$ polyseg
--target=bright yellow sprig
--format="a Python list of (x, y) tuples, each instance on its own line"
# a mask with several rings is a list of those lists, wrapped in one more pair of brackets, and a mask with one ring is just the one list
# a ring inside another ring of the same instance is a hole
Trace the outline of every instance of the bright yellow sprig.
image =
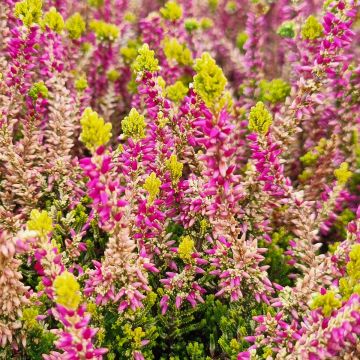
[(347, 272), (347, 276), (340, 279), (339, 286), (340, 292), (346, 301), (352, 294), (356, 293), (360, 295), (360, 244), (354, 244), (349, 254), (350, 261), (347, 264), (346, 268)]
[(164, 53), (167, 59), (171, 61), (175, 61), (180, 65), (188, 66), (192, 65), (193, 61), (191, 52), (187, 47), (185, 44), (181, 44), (176, 38), (166, 38), (163, 43), (164, 49)]
[(188, 88), (184, 85), (182, 81), (176, 81), (175, 83), (167, 87), (166, 87), (165, 91), (166, 97), (173, 101), (177, 103), (184, 99), (184, 98), (188, 91)]
[(322, 312), (326, 317), (330, 316), (333, 310), (337, 309), (341, 306), (341, 302), (336, 296), (335, 292), (333, 291), (327, 291), (325, 295), (318, 294), (315, 296), (310, 305), (310, 308), (313, 309), (321, 308)]
[(66, 20), (65, 27), (68, 32), (71, 39), (76, 40), (80, 38), (84, 33), (86, 29), (86, 24), (80, 13), (75, 13), (70, 17)]
[(248, 126), (251, 131), (256, 132), (260, 134), (265, 135), (268, 131), (272, 123), (272, 117), (271, 113), (267, 110), (264, 104), (260, 100), (255, 106), (251, 108), (249, 116), (249, 124)]
[(28, 222), (27, 223), (27, 228), (30, 230), (36, 231), (39, 235), (41, 237), (46, 237), (53, 229), (52, 220), (47, 211), (45, 210), (40, 211), (36, 209), (33, 209), (30, 214), (30, 218)]
[(65, 23), (63, 18), (61, 14), (57, 11), (55, 7), (51, 7), (49, 11), (45, 14), (43, 18), (42, 25), (45, 29), (46, 26), (50, 29), (57, 33), (61, 33), (65, 27)]
[(85, 76), (80, 76), (75, 82), (75, 89), (80, 92), (82, 92), (89, 87), (88, 82)]
[(194, 77), (194, 88), (197, 94), (200, 96), (207, 106), (212, 107), (218, 102), (220, 98), (223, 94), (227, 81), (220, 67), (216, 63), (209, 53), (204, 53), (201, 58), (197, 59), (194, 68), (197, 74)]
[(105, 123), (103, 118), (90, 108), (86, 108), (84, 111), (80, 121), (82, 127), (82, 131), (80, 135), (80, 139), (90, 151), (96, 150), (99, 146), (104, 145), (109, 141), (112, 135), (111, 131), (112, 127), (112, 123)]
[(97, 20), (92, 20), (90, 23), (90, 29), (95, 33), (96, 37), (99, 41), (107, 41), (112, 42), (116, 40), (118, 38), (119, 34), (119, 29), (116, 25), (108, 23), (103, 21)]
[(302, 38), (310, 40), (314, 40), (322, 36), (323, 32), (323, 27), (321, 23), (312, 15), (310, 15), (306, 20), (301, 30)]
[(138, 113), (138, 111), (134, 108), (132, 108), (128, 116), (127, 116), (122, 120), (121, 125), (123, 133), (126, 137), (130, 137), (134, 140), (136, 141), (141, 139), (145, 137), (145, 134), (146, 124), (144, 116)]
[(77, 309), (79, 304), (81, 300), (80, 290), (80, 286), (75, 277), (72, 273), (66, 271), (55, 278), (53, 285), (55, 292), (56, 298), (55, 296), (55, 301), (59, 304), (69, 309), (73, 309), (73, 310)]
[(158, 60), (155, 57), (155, 52), (152, 50), (150, 50), (148, 44), (144, 44), (138, 51), (138, 55), (135, 60), (133, 64), (133, 68), (135, 72), (141, 72), (146, 71), (151, 72), (155, 72), (159, 70)]
[(183, 164), (177, 160), (177, 156), (175, 155), (171, 155), (170, 159), (166, 161), (166, 166), (167, 168), (170, 172), (173, 185), (176, 186), (179, 181), (180, 177), (181, 179), (183, 168)]
[(158, 195), (160, 191), (161, 181), (156, 175), (153, 171), (146, 179), (144, 184), (143, 187), (148, 193), (149, 197), (148, 198), (148, 203), (151, 205), (154, 201)]
[(343, 162), (338, 169), (334, 170), (334, 174), (339, 184), (344, 185), (349, 179), (353, 175), (351, 171), (349, 171), (349, 164), (345, 162)]
[(195, 249), (195, 244), (193, 239), (189, 236), (185, 236), (181, 238), (180, 243), (178, 247), (178, 254), (181, 259), (186, 262), (190, 262), (192, 259), (192, 254), (194, 253)]
[(162, 17), (166, 19), (171, 21), (175, 21), (181, 18), (183, 13), (183, 10), (181, 6), (175, 1), (169, 1), (160, 9), (160, 13)]
[(42, 15), (42, 9), (43, 1), (41, 0), (24, 0), (20, 2), (17, 2), (15, 5), (14, 12), (14, 16), (22, 21), (25, 26), (29, 27), (33, 24), (35, 23), (39, 23), (40, 20)]

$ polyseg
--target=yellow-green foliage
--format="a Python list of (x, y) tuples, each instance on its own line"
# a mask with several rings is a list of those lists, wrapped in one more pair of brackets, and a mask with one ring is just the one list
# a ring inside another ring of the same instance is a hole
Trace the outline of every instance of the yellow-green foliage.
[(177, 156), (175, 155), (171, 155), (170, 159), (166, 161), (166, 166), (167, 168), (170, 172), (173, 185), (177, 185), (178, 182), (182, 175), (183, 168), (183, 164), (177, 160)]
[(96, 150), (99, 146), (104, 145), (110, 140), (112, 134), (111, 133), (112, 126), (111, 123), (105, 123), (103, 118), (90, 108), (86, 108), (83, 113), (80, 122), (82, 129), (82, 131), (80, 135), (80, 139), (90, 151)]
[(327, 140), (325, 138), (321, 138), (319, 141), (318, 145), (316, 146), (311, 150), (306, 153), (302, 156), (301, 155), (300, 160), (304, 166), (310, 166), (315, 165), (318, 159), (324, 152), (325, 148), (327, 144)]
[(86, 29), (86, 24), (84, 20), (80, 14), (79, 13), (75, 13), (70, 17), (66, 20), (65, 27), (69, 34), (69, 37), (74, 40), (79, 39), (84, 33)]
[(195, 249), (194, 244), (195, 246), (194, 240), (189, 236), (185, 236), (180, 239), (180, 243), (178, 247), (178, 254), (181, 259), (185, 262), (190, 262), (192, 258), (192, 254), (194, 253)]
[(219, 0), (208, 0), (208, 5), (211, 10), (211, 11), (215, 12), (217, 9), (219, 2)]
[(148, 193), (148, 203), (151, 205), (154, 201), (158, 195), (160, 191), (161, 181), (156, 175), (153, 171), (146, 179), (144, 184), (143, 187)]
[(277, 31), (277, 34), (284, 38), (294, 38), (295, 36), (295, 23), (292, 21), (286, 21), (280, 25)]
[(214, 25), (214, 23), (212, 19), (205, 17), (206, 18), (202, 18), (200, 24), (201, 28), (204, 30), (212, 28)]
[(162, 17), (166, 19), (171, 21), (175, 21), (181, 18), (183, 13), (182, 7), (175, 1), (169, 1), (160, 9), (160, 13)]
[(353, 172), (349, 171), (349, 164), (345, 162), (343, 162), (340, 166), (339, 168), (334, 171), (334, 174), (339, 184), (344, 185), (352, 175), (352, 173)]
[(238, 7), (235, 1), (229, 1), (226, 3), (225, 10), (225, 11), (229, 13), (230, 14), (232, 14), (236, 12), (238, 8)]
[(301, 30), (302, 37), (305, 39), (313, 40), (318, 38), (322, 36), (323, 34), (323, 27), (321, 23), (312, 15), (310, 15), (305, 22)]
[(123, 119), (121, 124), (123, 133), (126, 137), (130, 137), (134, 140), (136, 141), (141, 139), (145, 137), (145, 134), (146, 124), (144, 116), (138, 113), (138, 111), (134, 108), (132, 108), (128, 116), (127, 116)]
[(346, 301), (352, 294), (356, 293), (360, 295), (360, 244), (354, 244), (349, 254), (350, 260), (347, 265), (346, 270), (347, 268), (347, 275), (349, 276), (340, 279), (340, 292)]
[(83, 53), (88, 53), (92, 48), (92, 47), (91, 43), (87, 42), (84, 42), (82, 43), (80, 48)]
[(184, 98), (188, 91), (188, 88), (184, 85), (182, 81), (176, 81), (174, 84), (167, 87), (165, 92), (167, 97), (171, 100), (177, 103), (184, 99)]
[(133, 68), (135, 72), (141, 72), (146, 71), (151, 72), (155, 72), (159, 70), (158, 60), (155, 58), (155, 54), (153, 50), (150, 50), (148, 44), (144, 44), (138, 51), (138, 55), (135, 60), (133, 64)]
[(117, 26), (103, 21), (97, 20), (92, 20), (90, 23), (90, 29), (95, 33), (96, 37), (99, 41), (108, 41), (112, 42), (116, 40), (118, 38), (119, 34), (119, 30)]
[(49, 94), (48, 89), (43, 81), (35, 83), (34, 83), (32, 87), (30, 89), (28, 93), (28, 94), (33, 100), (37, 100), (40, 94), (42, 98), (48, 98), (49, 96)]
[(81, 300), (80, 291), (80, 286), (75, 277), (72, 273), (66, 271), (55, 278), (53, 285), (55, 292), (56, 298), (55, 296), (55, 301), (60, 304), (69, 309), (76, 310)]
[(248, 39), (248, 34), (245, 32), (239, 32), (236, 39), (236, 44), (239, 50), (244, 51), (244, 48), (243, 48), (245, 44)]
[(318, 294), (315, 296), (310, 305), (310, 308), (313, 309), (321, 308), (323, 315), (326, 317), (330, 316), (333, 310), (337, 309), (341, 306), (341, 302), (336, 296), (335, 292), (333, 291), (327, 291), (325, 295)]
[(350, 260), (348, 264), (347, 265), (347, 272), (349, 276), (358, 281), (360, 281), (360, 244), (357, 244), (353, 245), (352, 249), (349, 254)]
[(220, 67), (216, 65), (216, 63), (209, 53), (204, 53), (201, 58), (197, 59), (194, 68), (197, 74), (194, 77), (194, 88), (197, 94), (200, 96), (207, 106), (211, 107), (215, 105), (223, 94), (227, 81)]
[(117, 81), (120, 77), (121, 76), (119, 72), (117, 70), (113, 69), (111, 70), (109, 70), (106, 75), (107, 75), (107, 79), (112, 82), (113, 82)]
[(304, 165), (305, 166), (310, 166), (315, 164), (320, 155), (320, 154), (313, 151), (309, 151), (306, 153), (301, 157), (300, 156), (300, 160)]
[(122, 56), (126, 64), (130, 64), (135, 60), (138, 55), (138, 49), (140, 45), (138, 41), (136, 40), (129, 40), (127, 44), (127, 46), (125, 46), (120, 49), (120, 53)]
[(265, 135), (268, 131), (272, 123), (272, 117), (271, 113), (267, 110), (264, 104), (260, 100), (255, 106), (251, 108), (249, 116), (249, 124), (248, 126), (251, 131), (256, 132), (260, 134)]
[(89, 5), (96, 8), (100, 8), (104, 3), (104, 0), (87, 0)]
[(135, 344), (136, 348), (141, 348), (142, 346), (142, 341), (146, 334), (142, 329), (141, 327), (138, 327), (133, 330), (129, 324), (125, 324), (123, 328), (124, 332), (128, 337), (133, 339), (133, 341)]
[(28, 222), (27, 223), (27, 228), (30, 230), (36, 231), (39, 235), (41, 237), (46, 237), (53, 229), (52, 220), (49, 215), (47, 211), (43, 210), (41, 212), (37, 209), (33, 209), (30, 214), (30, 218)]
[(42, 15), (42, 9), (43, 1), (41, 0), (24, 0), (20, 2), (17, 2), (15, 5), (14, 12), (14, 16), (22, 21), (25, 26), (29, 27), (33, 24), (35, 23), (39, 23), (40, 20)]
[(49, 11), (45, 14), (43, 18), (42, 25), (45, 29), (46, 26), (52, 30), (57, 33), (61, 33), (65, 27), (65, 23), (63, 18), (61, 14), (57, 11), (55, 7), (51, 7)]
[(35, 329), (41, 329), (41, 326), (36, 318), (39, 314), (39, 312), (37, 308), (35, 307), (31, 307), (23, 309), (22, 313), (22, 317), (21, 319), (24, 324), (26, 329), (28, 330)]
[(199, 223), (200, 227), (200, 234), (201, 236), (205, 236), (209, 229), (210, 228), (210, 224), (206, 219), (202, 219)]
[(267, 101), (274, 104), (284, 101), (285, 99), (290, 93), (291, 88), (289, 84), (283, 80), (279, 78), (280, 79), (275, 79), (269, 82), (265, 80), (262, 80), (259, 85), (260, 87), (260, 100)]
[(124, 14), (124, 20), (130, 23), (135, 23), (137, 18), (135, 14), (134, 13), (129, 11)]
[(157, 83), (164, 91), (166, 86), (166, 81), (162, 78), (164, 77), (159, 76), (155, 79), (157, 80)]
[(168, 38), (164, 40), (163, 44), (164, 48), (164, 52), (167, 59), (171, 61), (172, 60), (176, 61), (179, 65), (192, 65), (193, 60), (192, 57), (191, 51), (187, 48), (185, 44), (180, 44), (178, 40), (175, 38)]
[(75, 81), (75, 87), (77, 91), (81, 92), (88, 88), (88, 83), (86, 77), (82, 76)]
[(161, 111), (159, 111), (157, 115), (157, 119), (158, 127), (160, 128), (164, 128), (165, 125), (169, 122), (169, 118), (163, 115), (165, 114)]
[(195, 31), (195, 30), (199, 29), (200, 25), (198, 21), (194, 18), (189, 18), (184, 21), (185, 29), (189, 32)]

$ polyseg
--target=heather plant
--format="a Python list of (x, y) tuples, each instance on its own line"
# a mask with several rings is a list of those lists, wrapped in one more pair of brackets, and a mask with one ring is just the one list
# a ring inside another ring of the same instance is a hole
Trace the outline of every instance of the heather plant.
[(213, 359), (242, 360), (293, 360), (360, 359), (360, 65), (360, 24), (358, 0), (310, 1), (183, 0), (169, 1), (131, 0), (2, 0), (0, 12), (0, 359), (208, 360)]

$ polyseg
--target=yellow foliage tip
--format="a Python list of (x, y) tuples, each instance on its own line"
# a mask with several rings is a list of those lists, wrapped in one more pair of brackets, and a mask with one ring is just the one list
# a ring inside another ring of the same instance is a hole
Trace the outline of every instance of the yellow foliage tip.
[(146, 71), (151, 72), (155, 72), (159, 70), (158, 60), (155, 57), (155, 52), (152, 50), (150, 50), (148, 44), (143, 44), (138, 51), (138, 55), (135, 60), (133, 66), (133, 68), (135, 72), (141, 72)]
[(194, 77), (194, 88), (197, 94), (200, 96), (207, 106), (213, 106), (219, 99), (222, 95), (224, 91), (227, 81), (220, 67), (216, 63), (209, 53), (204, 53), (201, 58), (197, 59), (194, 68), (197, 74)]
[(25, 26), (29, 27), (34, 23), (39, 23), (40, 20), (42, 15), (42, 9), (43, 1), (41, 0), (24, 0), (20, 2), (15, 3), (14, 16), (22, 21)]
[(146, 179), (144, 184), (143, 187), (148, 193), (149, 197), (148, 198), (148, 203), (151, 205), (154, 201), (158, 195), (160, 191), (161, 181), (156, 175), (153, 171)]
[(129, 40), (127, 44), (128, 45), (121, 48), (120, 49), (120, 54), (122, 55), (123, 59), (126, 64), (130, 64), (137, 58), (138, 54), (138, 49), (140, 46), (139, 42), (136, 40)]
[(36, 231), (39, 235), (41, 237), (46, 237), (53, 229), (52, 220), (47, 211), (44, 210), (40, 211), (36, 209), (33, 209), (30, 214), (30, 218), (28, 222), (27, 223), (27, 227), (29, 230)]
[(182, 236), (178, 249), (178, 254), (181, 259), (186, 262), (190, 262), (192, 259), (192, 254), (194, 253), (195, 249), (195, 244), (193, 239), (189, 236), (184, 236), (183, 238)]
[(111, 82), (114, 82), (118, 80), (121, 76), (121, 75), (117, 70), (113, 69), (111, 70), (109, 70), (106, 75), (108, 80)]
[(350, 261), (347, 265), (347, 273), (353, 278), (357, 281), (360, 281), (360, 244), (356, 244), (352, 246), (352, 249), (349, 254), (350, 260)]
[(96, 150), (99, 146), (104, 145), (109, 141), (112, 135), (111, 130), (113, 126), (109, 123), (105, 123), (103, 118), (90, 108), (86, 108), (83, 113), (82, 117), (80, 121), (82, 129), (82, 131), (80, 135), (80, 139), (90, 151)]
[(133, 14), (135, 13), (129, 11), (124, 14), (124, 20), (130, 23), (135, 23), (137, 19), (136, 14)]
[(265, 135), (268, 131), (272, 123), (272, 116), (270, 112), (268, 111), (263, 102), (259, 101), (255, 106), (251, 108), (249, 116), (249, 124), (248, 126), (250, 131), (256, 132), (260, 134)]
[(177, 156), (175, 155), (171, 155), (170, 159), (166, 161), (166, 166), (167, 168), (170, 172), (173, 185), (177, 185), (182, 175), (183, 168), (183, 164), (177, 160)]
[(39, 323), (37, 319), (37, 317), (39, 314), (39, 312), (37, 308), (33, 307), (31, 307), (23, 309), (22, 313), (22, 317), (21, 319), (27, 329), (41, 329), (41, 325)]
[(136, 141), (141, 139), (145, 137), (145, 134), (146, 124), (144, 116), (138, 113), (138, 111), (134, 108), (132, 108), (128, 116), (127, 116), (123, 119), (121, 124), (123, 133), (126, 137), (130, 137), (134, 140)]
[(84, 20), (80, 14), (79, 13), (75, 13), (70, 17), (66, 20), (65, 27), (68, 32), (71, 39), (76, 40), (80, 38), (84, 33), (86, 29), (86, 24)]
[(81, 76), (75, 82), (75, 89), (80, 92), (82, 92), (86, 89), (88, 88), (88, 82), (86, 78), (87, 77)]
[(321, 23), (312, 15), (310, 15), (306, 20), (302, 28), (301, 33), (303, 38), (306, 39), (310, 40), (314, 40), (322, 36), (323, 34), (323, 27)]
[(334, 174), (339, 184), (340, 184), (344, 185), (349, 179), (353, 175), (351, 171), (349, 171), (349, 164), (345, 162), (343, 162), (340, 166), (339, 168), (334, 171)]
[(177, 103), (184, 99), (184, 98), (188, 92), (188, 88), (184, 85), (182, 81), (177, 81), (172, 85), (168, 86), (165, 91), (166, 95), (166, 97), (173, 101)]
[(262, 80), (259, 85), (260, 87), (261, 92), (260, 97), (261, 100), (268, 101), (274, 104), (277, 103), (284, 101), (286, 98), (290, 93), (291, 88), (289, 84), (283, 80), (279, 78), (273, 80), (269, 82), (265, 80)]
[(88, 4), (93, 7), (98, 8), (102, 7), (104, 3), (104, 0), (88, 0)]
[(80, 286), (75, 277), (72, 273), (66, 271), (55, 278), (53, 285), (55, 292), (56, 297), (55, 298), (56, 302), (61, 305), (69, 309), (73, 309), (73, 310), (77, 309), (79, 304), (81, 300), (80, 291)]
[(32, 99), (36, 101), (41, 94), (42, 99), (43, 98), (48, 98), (49, 96), (49, 94), (48, 89), (43, 81), (35, 83), (34, 83), (32, 87), (29, 90), (28, 94)]
[(160, 13), (163, 18), (171, 21), (175, 21), (181, 18), (183, 13), (183, 10), (181, 6), (175, 1), (169, 1), (160, 9)]
[(49, 11), (44, 15), (42, 22), (42, 26), (43, 28), (47, 27), (57, 33), (61, 33), (65, 27), (65, 23), (63, 18), (61, 14), (57, 11), (55, 7), (51, 7)]
[(178, 40), (175, 38), (166, 38), (163, 43), (165, 55), (169, 62), (170, 61), (176, 61), (179, 65), (190, 66), (192, 65), (193, 61), (191, 51), (184, 44), (180, 44)]
[(90, 22), (90, 29), (95, 33), (96, 37), (99, 41), (107, 41), (112, 42), (116, 40), (118, 38), (119, 34), (119, 30), (117, 26), (113, 24), (107, 23), (103, 21), (98, 20), (94, 20)]
[(310, 308), (313, 309), (321, 308), (324, 315), (326, 317), (330, 316), (333, 310), (337, 309), (341, 306), (341, 302), (336, 296), (335, 292), (333, 291), (327, 291), (324, 295), (318, 294), (315, 296), (310, 305)]
[(349, 255), (350, 261), (346, 264), (347, 276), (340, 279), (339, 284), (339, 288), (344, 300), (347, 300), (351, 295), (355, 293), (360, 295), (360, 244), (354, 244), (351, 249)]

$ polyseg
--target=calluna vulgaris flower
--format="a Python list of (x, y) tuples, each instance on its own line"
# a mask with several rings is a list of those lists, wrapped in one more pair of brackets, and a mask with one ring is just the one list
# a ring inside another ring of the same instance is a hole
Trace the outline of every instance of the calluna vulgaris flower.
[(360, 359), (360, 45), (359, 1), (355, 0), (304, 1), (186, 0), (163, 1), (143, 0), (2, 0), (0, 8), (0, 359), (38, 360), (133, 359), (321, 360)]

